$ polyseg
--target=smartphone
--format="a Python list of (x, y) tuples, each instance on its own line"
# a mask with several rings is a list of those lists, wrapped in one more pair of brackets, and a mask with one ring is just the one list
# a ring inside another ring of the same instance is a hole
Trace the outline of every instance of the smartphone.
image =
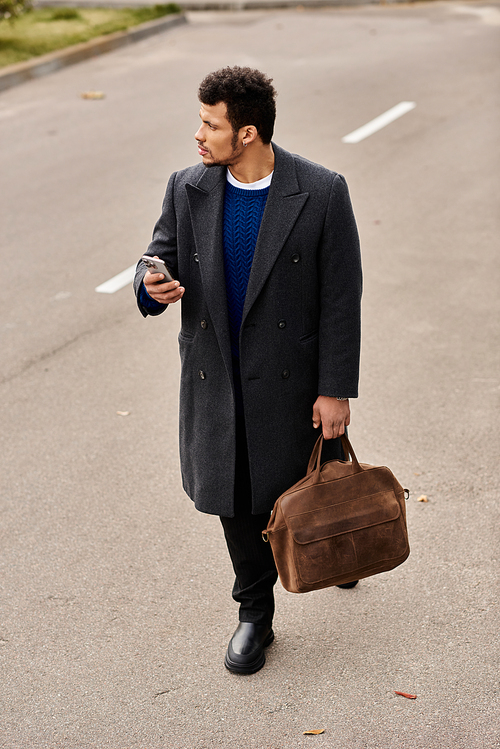
[(164, 261), (160, 259), (155, 258), (148, 255), (143, 255), (141, 259), (147, 267), (151, 273), (161, 273), (166, 277), (160, 283), (170, 282), (174, 280), (171, 274)]

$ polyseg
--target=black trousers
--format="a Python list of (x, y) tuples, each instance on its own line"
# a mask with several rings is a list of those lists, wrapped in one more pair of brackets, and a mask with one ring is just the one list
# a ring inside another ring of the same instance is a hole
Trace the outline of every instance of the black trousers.
[(261, 533), (267, 526), (270, 513), (259, 515), (252, 515), (252, 501), (248, 454), (243, 416), (238, 414), (237, 424), (235, 495), (235, 514), (234, 518), (220, 517), (235, 575), (235, 580), (232, 593), (234, 600), (240, 604), (239, 620), (259, 624), (271, 625), (275, 609), (273, 589), (278, 576), (270, 544), (263, 541)]

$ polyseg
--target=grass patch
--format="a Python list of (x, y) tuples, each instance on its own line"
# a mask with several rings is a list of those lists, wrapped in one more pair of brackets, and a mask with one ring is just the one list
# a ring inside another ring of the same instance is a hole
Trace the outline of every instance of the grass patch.
[(12, 64), (16, 63), (104, 35), (123, 30), (166, 15), (180, 12), (179, 6), (171, 3), (167, 5), (157, 5), (149, 7), (116, 9), (100, 8), (42, 8), (31, 11), (15, 19), (0, 20), (0, 68)]

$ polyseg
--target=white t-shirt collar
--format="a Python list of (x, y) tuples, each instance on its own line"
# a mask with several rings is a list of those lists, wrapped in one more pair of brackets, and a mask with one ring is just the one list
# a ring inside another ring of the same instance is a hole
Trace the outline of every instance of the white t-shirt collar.
[(235, 179), (235, 178), (230, 171), (229, 166), (227, 169), (227, 181), (232, 185), (240, 189), (249, 190), (261, 190), (266, 188), (270, 186), (274, 170), (267, 176), (255, 182), (251, 183), (243, 183)]

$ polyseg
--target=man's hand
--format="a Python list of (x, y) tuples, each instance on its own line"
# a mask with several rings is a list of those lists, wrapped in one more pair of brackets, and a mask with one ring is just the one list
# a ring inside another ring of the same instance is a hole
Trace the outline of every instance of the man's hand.
[(319, 396), (318, 397), (313, 407), (313, 424), (316, 429), (322, 425), (323, 435), (324, 439), (329, 439), (336, 438), (345, 433), (345, 429), (350, 423), (350, 409), (348, 400), (342, 401), (338, 401), (335, 397)]
[(180, 285), (179, 281), (175, 280), (170, 282), (163, 283), (164, 275), (160, 273), (152, 273), (148, 270), (145, 275), (143, 281), (146, 291), (152, 299), (160, 303), (165, 305), (174, 303), (180, 300), (185, 292), (185, 288)]

